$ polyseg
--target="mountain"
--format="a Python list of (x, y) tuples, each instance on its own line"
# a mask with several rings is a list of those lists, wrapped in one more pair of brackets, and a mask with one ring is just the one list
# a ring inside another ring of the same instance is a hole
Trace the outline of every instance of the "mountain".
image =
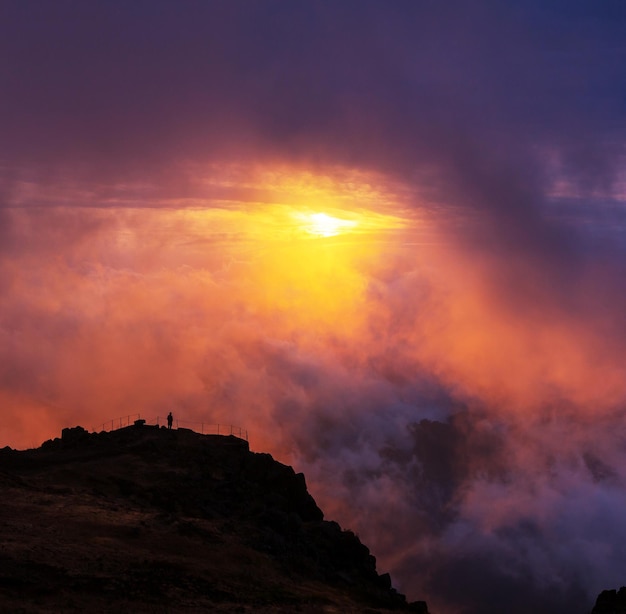
[(428, 612), (425, 602), (407, 603), (405, 597), (392, 588), (389, 574), (378, 575), (374, 558), (353, 532), (342, 530), (337, 523), (327, 521), (306, 488), (305, 477), (267, 455), (250, 452), (246, 441), (232, 436), (204, 435), (185, 429), (169, 430), (139, 423), (113, 432), (89, 433), (80, 427), (63, 430), (61, 439), (48, 440), (38, 449), (21, 451), (0, 449), (0, 610), (14, 613), (65, 612), (111, 612), (158, 613), (185, 612), (336, 613)]
[(618, 590), (605, 590), (601, 592), (597, 599), (591, 614), (626, 614), (626, 587), (622, 587)]

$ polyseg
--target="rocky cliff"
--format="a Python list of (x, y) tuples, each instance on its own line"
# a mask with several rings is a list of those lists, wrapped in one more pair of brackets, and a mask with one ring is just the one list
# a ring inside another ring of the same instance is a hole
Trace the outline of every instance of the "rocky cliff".
[(179, 612), (378, 612), (399, 611), (428, 612), (424, 602), (409, 603), (392, 588), (389, 576), (377, 574), (375, 559), (354, 533), (342, 530), (337, 523), (327, 521), (307, 490), (304, 477), (266, 454), (250, 453), (247, 442), (236, 438), (139, 425), (112, 432), (89, 434), (80, 427), (64, 430), (62, 436), (30, 451), (0, 450), (0, 610), (15, 612)]

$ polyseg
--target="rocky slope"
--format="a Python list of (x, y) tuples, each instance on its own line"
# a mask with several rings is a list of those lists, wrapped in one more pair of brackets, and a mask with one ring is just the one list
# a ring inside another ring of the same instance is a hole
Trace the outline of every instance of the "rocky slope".
[(45, 442), (40, 449), (21, 451), (0, 449), (0, 610), (18, 613), (45, 612), (127, 612), (146, 613), (193, 612), (303, 612), (351, 612), (368, 613), (398, 611), (428, 612), (424, 602), (409, 603), (391, 587), (390, 576), (377, 574), (375, 559), (355, 535), (326, 520), (306, 488), (304, 477), (266, 454), (251, 453), (242, 439), (138, 425), (108, 433), (90, 434), (79, 427), (64, 430), (61, 438)]

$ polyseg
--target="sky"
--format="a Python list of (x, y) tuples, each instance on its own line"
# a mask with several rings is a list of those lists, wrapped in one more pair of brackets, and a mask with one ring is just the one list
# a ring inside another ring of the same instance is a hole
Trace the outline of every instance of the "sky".
[(301, 470), (326, 517), (357, 533), (408, 599), (426, 599), (434, 614), (587, 613), (600, 590), (625, 584), (626, 552), (626, 169), (626, 3), (619, 1), (436, 2), (428, 0), (106, 0), (3, 0), (0, 14), (0, 446), (33, 447), (77, 424), (93, 430), (112, 418), (137, 413), (150, 421), (171, 411), (182, 421), (243, 425), (253, 448)]

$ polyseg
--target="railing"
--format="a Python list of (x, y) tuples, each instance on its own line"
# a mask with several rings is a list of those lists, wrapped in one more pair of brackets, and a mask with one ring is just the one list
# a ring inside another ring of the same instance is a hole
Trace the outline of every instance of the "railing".
[[(226, 424), (214, 424), (205, 422), (174, 419), (173, 424), (177, 429), (180, 426), (205, 434), (229, 435), (233, 435), (242, 439), (248, 440), (248, 431), (239, 426)], [(167, 418), (157, 416), (156, 421), (157, 426), (167, 424)]]
[(126, 416), (113, 419), (106, 422), (101, 425), (101, 427), (91, 429), (95, 432), (106, 431), (110, 431), (125, 427), (130, 425), (136, 421), (134, 420), (140, 419), (140, 415), (141, 414), (137, 413)]
[[(199, 421), (192, 421), (173, 419), (173, 426), (176, 428), (183, 427), (204, 434), (214, 434), (226, 436), (231, 435), (248, 441), (248, 431), (240, 426), (227, 424), (215, 424)], [(136, 413), (106, 421), (101, 426), (92, 428), (92, 432), (111, 431), (130, 426), (137, 420), (141, 420), (141, 415)], [(163, 426), (167, 425), (167, 418), (158, 416), (154, 419), (145, 419), (145, 424), (152, 424), (158, 426)]]

